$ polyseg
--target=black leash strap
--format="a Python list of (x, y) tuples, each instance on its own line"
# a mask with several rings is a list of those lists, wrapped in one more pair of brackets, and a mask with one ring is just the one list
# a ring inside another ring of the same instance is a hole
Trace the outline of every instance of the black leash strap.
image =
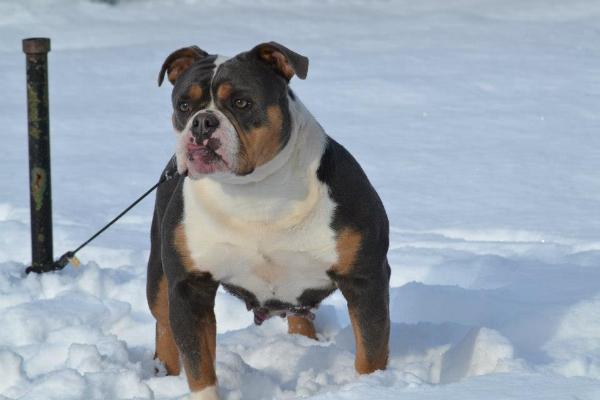
[(109, 222), (92, 236), (73, 251), (68, 251), (61, 256), (58, 260), (49, 265), (30, 266), (24, 271), (28, 274), (32, 272), (39, 273), (61, 270), (72, 261), (78, 265), (79, 261), (75, 258), (75, 254), (91, 242), (105, 231), (140, 202), (156, 189), (163, 183), (179, 175), (177, 172), (176, 165), (175, 156), (173, 156), (166, 170), (156, 184), (149, 189), (130, 205), (113, 219)]

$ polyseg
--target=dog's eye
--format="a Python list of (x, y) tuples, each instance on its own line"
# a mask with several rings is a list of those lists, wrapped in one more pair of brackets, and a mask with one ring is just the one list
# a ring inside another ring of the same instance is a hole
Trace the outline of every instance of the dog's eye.
[(244, 99), (237, 99), (233, 101), (236, 108), (241, 109), (248, 108), (246, 107), (250, 106), (250, 102)]
[(185, 102), (181, 102), (178, 107), (181, 112), (188, 112), (190, 110), (190, 106), (189, 103)]

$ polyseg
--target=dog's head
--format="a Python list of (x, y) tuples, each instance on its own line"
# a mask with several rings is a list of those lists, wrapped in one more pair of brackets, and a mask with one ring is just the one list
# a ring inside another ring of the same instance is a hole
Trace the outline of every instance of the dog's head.
[(275, 158), (288, 142), (291, 134), (291, 120), (288, 96), (288, 83), (294, 75), (305, 80), (308, 67), (308, 59), (275, 42), (264, 43), (225, 61), (215, 55), (211, 55), (195, 46), (179, 49), (168, 56), (161, 69), (158, 82), (160, 86), (166, 74), (173, 87), (172, 95), (173, 113), (172, 121), (178, 138), (176, 155), (179, 173), (187, 173), (191, 179), (199, 178), (207, 174), (246, 176)]

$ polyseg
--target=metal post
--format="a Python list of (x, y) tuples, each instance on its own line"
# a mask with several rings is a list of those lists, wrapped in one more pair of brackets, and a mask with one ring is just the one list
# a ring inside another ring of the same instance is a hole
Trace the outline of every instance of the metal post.
[(49, 124), (47, 54), (50, 50), (50, 38), (31, 38), (23, 40), (23, 50), (26, 56), (29, 153), (30, 184), (31, 239), (32, 251), (32, 269), (43, 273), (53, 262), (52, 208), (51, 199), (50, 147)]

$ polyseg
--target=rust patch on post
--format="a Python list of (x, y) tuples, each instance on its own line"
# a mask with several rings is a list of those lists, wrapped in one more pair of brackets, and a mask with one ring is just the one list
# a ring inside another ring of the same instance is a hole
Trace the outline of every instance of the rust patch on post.
[(32, 172), (31, 192), (35, 204), (35, 208), (38, 212), (42, 208), (43, 204), (44, 196), (46, 190), (47, 184), (47, 175), (45, 170), (38, 167), (33, 167)]
[(40, 139), (41, 132), (38, 126), (40, 121), (40, 116), (38, 110), (38, 106), (41, 102), (39, 98), (38, 93), (32, 85), (28, 83), (27, 88), (28, 110), (28, 115), (30, 123), (29, 131), (29, 135), (36, 139)]

